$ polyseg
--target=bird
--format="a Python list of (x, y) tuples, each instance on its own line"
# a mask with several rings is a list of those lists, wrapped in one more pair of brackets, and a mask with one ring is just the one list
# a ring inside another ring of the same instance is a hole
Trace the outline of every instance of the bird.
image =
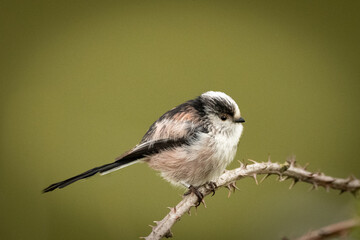
[(223, 92), (215, 91), (208, 91), (173, 108), (165, 113), (150, 126), (148, 130), (137, 145), (131, 149), (115, 159), (115, 161), (92, 169), (62, 181), (52, 184), (43, 190), (44, 193), (63, 188), (79, 180), (88, 178), (98, 173), (104, 175), (139, 162), (146, 162), (153, 169), (159, 172), (164, 179), (176, 186), (184, 186), (189, 190), (185, 195), (193, 193), (198, 197), (199, 205), (203, 197), (198, 188), (204, 184), (208, 184), (213, 192), (216, 187), (215, 180), (224, 172), (226, 167), (230, 164), (236, 155), (238, 143), (243, 131), (243, 124), (245, 121), (241, 114), (237, 103), (229, 96)]

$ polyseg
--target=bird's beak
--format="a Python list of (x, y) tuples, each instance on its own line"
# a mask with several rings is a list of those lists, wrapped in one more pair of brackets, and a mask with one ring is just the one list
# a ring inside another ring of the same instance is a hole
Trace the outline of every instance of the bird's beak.
[(235, 121), (233, 122), (238, 123), (244, 123), (245, 121), (245, 119), (241, 117), (233, 120)]

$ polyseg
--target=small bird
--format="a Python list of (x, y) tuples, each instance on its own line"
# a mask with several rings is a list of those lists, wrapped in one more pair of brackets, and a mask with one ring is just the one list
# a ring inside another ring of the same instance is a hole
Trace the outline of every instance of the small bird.
[(217, 186), (213, 183), (224, 171), (226, 167), (233, 159), (237, 150), (237, 146), (243, 130), (243, 124), (246, 121), (241, 116), (239, 108), (235, 101), (229, 96), (222, 92), (208, 91), (195, 98), (184, 103), (168, 111), (152, 124), (138, 145), (117, 158), (111, 163), (96, 167), (85, 172), (60, 182), (51, 185), (43, 190), (44, 193), (54, 190), (58, 188), (63, 188), (81, 179), (85, 179), (98, 173), (102, 175), (115, 171), (138, 162), (146, 162), (152, 168), (160, 172), (162, 177), (174, 185), (184, 186), (190, 190), (185, 194), (195, 193), (199, 200), (199, 205), (203, 196), (197, 189), (202, 185), (207, 184), (214, 190)]

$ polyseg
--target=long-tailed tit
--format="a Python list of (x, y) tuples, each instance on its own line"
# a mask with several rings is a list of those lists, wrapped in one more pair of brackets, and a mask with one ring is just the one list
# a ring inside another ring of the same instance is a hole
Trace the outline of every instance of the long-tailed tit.
[(224, 171), (226, 167), (233, 159), (236, 153), (238, 142), (243, 130), (242, 123), (246, 121), (241, 117), (239, 108), (235, 101), (223, 92), (219, 92), (209, 91), (192, 100), (190, 100), (176, 107), (162, 115), (158, 120), (151, 125), (139, 144), (116, 159), (114, 162), (97, 167), (63, 181), (51, 185), (42, 191), (47, 192), (52, 191), (58, 188), (62, 188), (77, 181), (94, 175), (99, 172), (102, 175), (125, 167), (138, 162), (146, 162), (152, 168), (160, 172), (162, 177), (171, 183), (177, 185), (183, 185), (188, 188), (198, 196), (201, 201), (202, 195), (197, 189), (200, 185), (211, 183), (219, 177)]

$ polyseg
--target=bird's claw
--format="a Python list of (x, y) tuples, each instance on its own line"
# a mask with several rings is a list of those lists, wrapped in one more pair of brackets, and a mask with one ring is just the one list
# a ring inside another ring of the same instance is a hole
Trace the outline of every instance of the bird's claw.
[(195, 206), (196, 207), (198, 207), (203, 201), (204, 196), (203, 195), (198, 189), (198, 188), (195, 187), (191, 185), (189, 187), (189, 191), (188, 191), (183, 195), (186, 196), (192, 193), (194, 193), (198, 198), (198, 200)]
[(211, 181), (206, 184), (205, 185), (206, 188), (212, 192), (212, 196), (216, 195), (215, 194), (215, 190), (217, 189), (217, 184), (215, 182), (211, 182)]

